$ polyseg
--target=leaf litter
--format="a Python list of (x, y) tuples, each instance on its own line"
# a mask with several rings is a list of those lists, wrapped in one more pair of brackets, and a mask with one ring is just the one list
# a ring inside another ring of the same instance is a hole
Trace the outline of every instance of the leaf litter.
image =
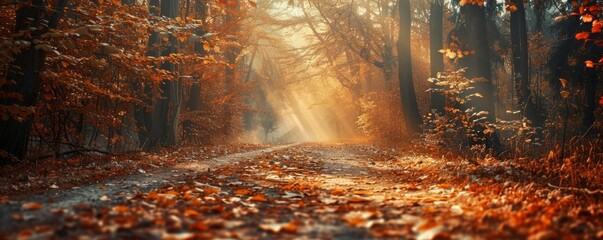
[[(38, 220), (35, 215), (45, 205), (40, 202), (20, 202), (21, 211), (11, 217), (22, 225), (0, 235), (9, 238), (42, 238), (49, 237), (70, 238), (90, 236), (101, 236), (112, 238), (210, 239), (217, 238), (295, 238), (301, 236), (309, 238), (413, 238), (417, 239), (498, 238), (517, 238), (544, 239), (571, 236), (582, 238), (603, 238), (603, 210), (600, 199), (551, 188), (535, 181), (533, 176), (521, 177), (522, 171), (509, 171), (508, 166), (494, 163), (476, 168), (461, 160), (440, 160), (400, 149), (393, 151), (386, 148), (353, 144), (303, 144), (257, 155), (250, 159), (240, 159), (208, 171), (201, 171), (173, 181), (169, 180), (157, 188), (144, 192), (126, 193), (122, 199), (104, 194), (105, 204), (81, 204), (53, 211), (51, 216), (40, 216)], [(8, 206), (18, 203), (2, 197), (0, 202)], [(104, 183), (100, 188), (119, 188)], [(455, 164), (446, 164), (442, 161), (459, 161)]]

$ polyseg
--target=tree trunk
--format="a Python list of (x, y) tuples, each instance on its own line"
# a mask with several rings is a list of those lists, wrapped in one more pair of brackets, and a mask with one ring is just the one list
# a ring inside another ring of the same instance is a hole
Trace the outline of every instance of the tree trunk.
[[(37, 29), (32, 31), (28, 38), (21, 39), (32, 43), (30, 47), (24, 50), (16, 56), (13, 65), (18, 66), (18, 69), (9, 69), (7, 75), (7, 80), (15, 82), (17, 84), (1, 86), (1, 92), (10, 93), (16, 93), (21, 95), (23, 99), (4, 99), (0, 100), (0, 105), (10, 106), (11, 105), (17, 105), (21, 107), (34, 107), (37, 102), (37, 98), (41, 79), (40, 74), (44, 69), (46, 55), (44, 51), (36, 48), (36, 44), (33, 41), (50, 29), (56, 28), (63, 13), (67, 0), (58, 0), (53, 7), (53, 11), (46, 12), (41, 8), (34, 6), (42, 6), (46, 3), (40, 0), (34, 0), (31, 5), (22, 5), (17, 11), (16, 16), (15, 33), (32, 28)], [(31, 116), (20, 122), (15, 119), (0, 120), (0, 164), (5, 164), (9, 163), (16, 158), (22, 160), (25, 158), (33, 120), (33, 116)]]
[[(191, 112), (200, 110), (201, 104), (201, 92), (202, 90), (201, 81), (203, 77), (203, 72), (199, 76), (195, 76), (197, 79), (193, 82), (189, 92), (189, 98), (187, 102), (187, 110)], [(189, 143), (197, 143), (198, 139), (194, 127), (194, 123), (191, 121), (187, 121), (183, 123), (184, 131)], [(206, 23), (207, 8), (204, 1), (195, 1), (195, 11), (196, 17)], [(194, 49), (196, 53), (202, 56), (208, 55), (204, 48), (202, 42), (195, 42), (194, 45)], [(202, 36), (207, 32), (201, 27), (194, 32), (199, 36)], [(190, 7), (190, 0), (187, 0), (186, 4), (186, 16), (188, 16)]]
[[(537, 33), (542, 32), (543, 28), (544, 15), (545, 15), (546, 10), (544, 2), (546, 0), (540, 0), (536, 1), (533, 8), (534, 8), (535, 22), (535, 32)], [(524, 9), (524, 13), (525, 15), (525, 11)]]
[[(156, 140), (152, 138), (151, 130), (153, 123), (153, 107), (154, 103), (152, 99), (148, 99), (146, 103), (150, 108), (139, 109), (135, 114), (137, 124), (139, 139), (139, 144), (141, 148), (145, 149), (149, 149), (155, 144)], [(147, 53), (148, 56), (158, 57), (161, 53), (159, 48), (160, 42), (160, 36), (159, 32), (153, 32), (149, 37), (148, 46), (150, 49)], [(158, 10), (160, 6), (159, 0), (150, 0), (149, 5), (150, 13), (153, 15), (157, 15), (159, 14)], [(151, 89), (147, 86), (142, 85), (140, 91), (144, 91), (148, 96), (146, 97), (151, 97)]]
[[(476, 112), (486, 111), (486, 124), (495, 123), (495, 108), (494, 103), (495, 101), (493, 92), (490, 56), (490, 49), (488, 45), (486, 23), (485, 8), (477, 5), (467, 4), (460, 10), (464, 13), (466, 27), (467, 31), (466, 40), (468, 48), (476, 53), (465, 56), (465, 63), (467, 68), (466, 77), (470, 78), (483, 78), (483, 81), (479, 81), (475, 83), (475, 90), (467, 94), (477, 93), (481, 94), (484, 98), (474, 97), (468, 103), (468, 107), (473, 107)], [(484, 134), (485, 126), (480, 126), (472, 130), (478, 138), (477, 142), (485, 141), (487, 147), (496, 150), (499, 144), (497, 135), (495, 131), (491, 134)]]
[[(151, 103), (152, 107), (151, 111), (139, 112), (137, 115), (137, 121), (139, 126), (140, 145), (147, 149), (158, 145), (169, 146), (173, 146), (178, 144), (178, 125), (179, 127), (178, 117), (180, 112), (181, 92), (180, 82), (177, 78), (173, 80), (163, 80), (160, 84), (161, 94), (160, 98)], [(150, 35), (149, 46), (153, 49), (147, 54), (151, 56), (168, 56), (173, 53), (176, 53), (175, 40), (173, 36), (168, 36), (169, 46), (164, 49), (160, 48), (156, 50), (157, 45), (161, 45), (162, 38), (158, 32), (155, 32)], [(156, 8), (160, 6), (160, 12), (161, 16), (171, 18), (175, 18), (179, 16), (180, 4), (180, 0), (165, 0), (160, 3), (156, 0), (152, 0), (150, 3), (152, 13), (156, 13)], [(161, 65), (162, 69), (173, 72), (177, 70), (176, 65), (170, 62), (166, 62)]]
[[(152, 133), (157, 137), (162, 145), (167, 146), (173, 146), (178, 144), (178, 129), (179, 123), (178, 118), (180, 111), (181, 94), (180, 79), (175, 79), (173, 80), (166, 80), (162, 81), (161, 86), (162, 93), (161, 98), (157, 101), (152, 129)], [(161, 3), (161, 16), (174, 19), (179, 16), (180, 6), (180, 0), (163, 0)], [(169, 36), (169, 45), (162, 53), (163, 56), (168, 56), (171, 54), (176, 53), (175, 40), (174, 36)], [(173, 72), (177, 71), (177, 66), (170, 62), (165, 62), (162, 66), (163, 69)]]
[[(232, 46), (228, 48), (225, 53), (225, 57), (229, 65), (225, 67), (225, 89), (227, 94), (233, 94), (235, 89), (236, 73), (236, 58), (240, 52), (240, 48)], [(233, 108), (234, 102), (234, 98), (232, 98), (227, 102), (225, 103), (224, 120), (224, 134), (226, 138), (231, 137), (233, 130), (234, 125), (233, 122), (234, 113)], [(230, 4), (227, 8), (227, 13), (225, 21), (227, 24), (235, 21), (236, 15), (240, 8), (240, 4), (239, 0), (232, 0), (235, 4)], [(239, 27), (235, 26), (233, 30), (233, 38), (239, 32)]]
[(412, 68), (410, 43), (411, 37), (411, 17), (409, 0), (399, 0), (399, 9), (400, 23), (398, 45), (398, 55), (399, 65), (398, 74), (400, 90), (400, 93), (406, 128), (409, 134), (414, 137), (418, 133), (420, 132), (420, 126), (422, 123), (422, 119), (418, 108), (412, 75)]
[(522, 114), (522, 118), (525, 117), (535, 126), (540, 126), (541, 122), (537, 118), (536, 108), (531, 97), (529, 71), (530, 65), (529, 67), (528, 47), (526, 21), (523, 0), (513, 0), (513, 2), (517, 8), (517, 10), (511, 13), (511, 34), (512, 46), (513, 68), (513, 74), (515, 82), (516, 91), (518, 106)]
[(594, 123), (595, 119), (595, 111), (598, 104), (598, 99), (596, 99), (597, 83), (598, 80), (597, 75), (597, 70), (593, 68), (587, 68), (585, 72), (585, 77), (586, 84), (585, 88), (586, 90), (586, 102), (584, 110), (583, 123), (583, 128), (587, 131), (591, 128)]
[[(430, 8), (430, 53), (431, 75), (432, 78), (436, 78), (438, 73), (444, 71), (444, 60), (443, 55), (438, 51), (443, 49), (443, 9), (442, 0), (432, 0)], [(445, 98), (441, 92), (433, 91), (431, 93), (431, 102), (430, 100), (431, 109), (440, 114), (444, 114)], [(431, 87), (435, 90), (441, 88), (434, 83)]]

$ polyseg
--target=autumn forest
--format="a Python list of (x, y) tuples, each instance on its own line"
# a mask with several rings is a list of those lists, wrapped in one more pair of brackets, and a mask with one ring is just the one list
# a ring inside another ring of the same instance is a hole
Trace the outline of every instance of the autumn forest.
[(603, 2), (599, 0), (90, 0), (0, 0), (0, 219), (0, 239), (534, 239), (603, 239)]

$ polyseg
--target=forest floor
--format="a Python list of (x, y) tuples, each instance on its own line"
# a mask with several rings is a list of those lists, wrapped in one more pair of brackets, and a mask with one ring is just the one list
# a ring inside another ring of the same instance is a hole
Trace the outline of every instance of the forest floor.
[(306, 143), (271, 147), (261, 146), (238, 148), (235, 154), (210, 155), (189, 150), (164, 155), (151, 155), (159, 161), (151, 164), (158, 166), (163, 158), (172, 159), (170, 164), (145, 170), (133, 167), (134, 171), (103, 180), (61, 183), (52, 183), (51, 188), (30, 196), (17, 186), (16, 193), (2, 192), (5, 196), (0, 198), (0, 238), (58, 238), (91, 237), (149, 239), (195, 239), (228, 238), (261, 239), (285, 238), (356, 239), (378, 238), (453, 239), (467, 238), (484, 239), (558, 239), (562, 238), (603, 239), (603, 196), (598, 192), (585, 192), (555, 187), (530, 171), (516, 167), (509, 161), (484, 160), (477, 165), (458, 158), (440, 156), (412, 147), (396, 148), (357, 144), (328, 144)]

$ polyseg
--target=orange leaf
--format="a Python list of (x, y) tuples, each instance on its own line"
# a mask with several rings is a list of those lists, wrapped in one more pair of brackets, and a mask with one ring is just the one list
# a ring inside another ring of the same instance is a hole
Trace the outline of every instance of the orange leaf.
[(575, 36), (575, 37), (577, 40), (581, 40), (588, 39), (588, 38), (590, 34), (589, 32), (579, 32), (581, 33), (577, 33)]
[(414, 183), (413, 185), (412, 183), (407, 185), (400, 187), (407, 190), (419, 190), (419, 186), (418, 188)]
[(258, 194), (250, 198), (251, 201), (254, 201), (265, 202), (269, 200), (262, 194)]
[(121, 205), (113, 207), (113, 211), (120, 213), (124, 213), (128, 211), (130, 209), (126, 206), (124, 205)]
[(42, 204), (38, 202), (27, 202), (22, 204), (21, 208), (25, 210), (38, 210), (42, 208)]
[(213, 187), (207, 186), (205, 187), (204, 188), (204, 194), (209, 195), (215, 194), (220, 192), (220, 189), (216, 187)]
[(354, 226), (362, 225), (363, 224), (369, 219), (375, 215), (375, 213), (374, 212), (364, 211), (352, 211), (342, 216), (341, 219), (346, 221), (349, 225)]
[(251, 191), (247, 189), (237, 189), (239, 190), (235, 190), (234, 193), (236, 195), (250, 195), (251, 193)]
[(372, 191), (364, 190), (359, 190), (352, 192), (357, 195), (361, 195), (368, 196), (373, 195), (373, 192)]
[(337, 189), (332, 189), (331, 192), (332, 195), (336, 195), (340, 196), (345, 195), (345, 190), (341, 189), (339, 189), (335, 188)]
[(282, 229), (283, 231), (293, 233), (297, 231), (297, 225), (293, 221), (289, 223), (283, 226), (282, 225)]
[(193, 199), (194, 197), (189, 193), (191, 192), (186, 192), (182, 197), (183, 200), (187, 200), (188, 201)]
[(189, 225), (189, 230), (204, 231), (210, 230), (208, 225), (201, 221), (198, 222), (196, 222), (191, 225)]
[(257, 7), (257, 4), (254, 2), (250, 0), (248, 0), (249, 5), (253, 7)]
[(158, 195), (157, 191), (153, 191), (155, 190), (151, 191), (147, 194), (146, 199), (149, 200), (153, 200), (157, 199)]
[(175, 196), (179, 195), (179, 193), (173, 190), (170, 190), (166, 192), (163, 194), (172, 195), (177, 195)]
[(592, 61), (588, 60), (589, 61), (585, 61), (585, 64), (587, 68), (594, 68), (594, 63)]
[(602, 106), (603, 106), (603, 96), (601, 96), (599, 100), (599, 105)]
[(506, 10), (510, 12), (514, 12), (518, 10), (517, 6), (515, 4), (511, 3), (509, 3), (506, 8)]
[(598, 14), (596, 13), (601, 11), (601, 5), (597, 4), (593, 5), (592, 4), (589, 8), (589, 12), (593, 13), (594, 14)]
[(353, 197), (347, 200), (349, 201), (347, 202), (352, 203), (362, 203), (371, 202), (371, 199), (369, 199), (361, 197)]
[(564, 90), (560, 92), (560, 95), (565, 99), (566, 99), (570, 96), (570, 92)]
[(603, 21), (598, 20), (594, 20), (592, 25), (591, 32), (594, 33), (600, 33), (603, 26)]
[(199, 212), (196, 211), (192, 209), (186, 209), (184, 212), (184, 216), (191, 217), (196, 217), (200, 216)]

